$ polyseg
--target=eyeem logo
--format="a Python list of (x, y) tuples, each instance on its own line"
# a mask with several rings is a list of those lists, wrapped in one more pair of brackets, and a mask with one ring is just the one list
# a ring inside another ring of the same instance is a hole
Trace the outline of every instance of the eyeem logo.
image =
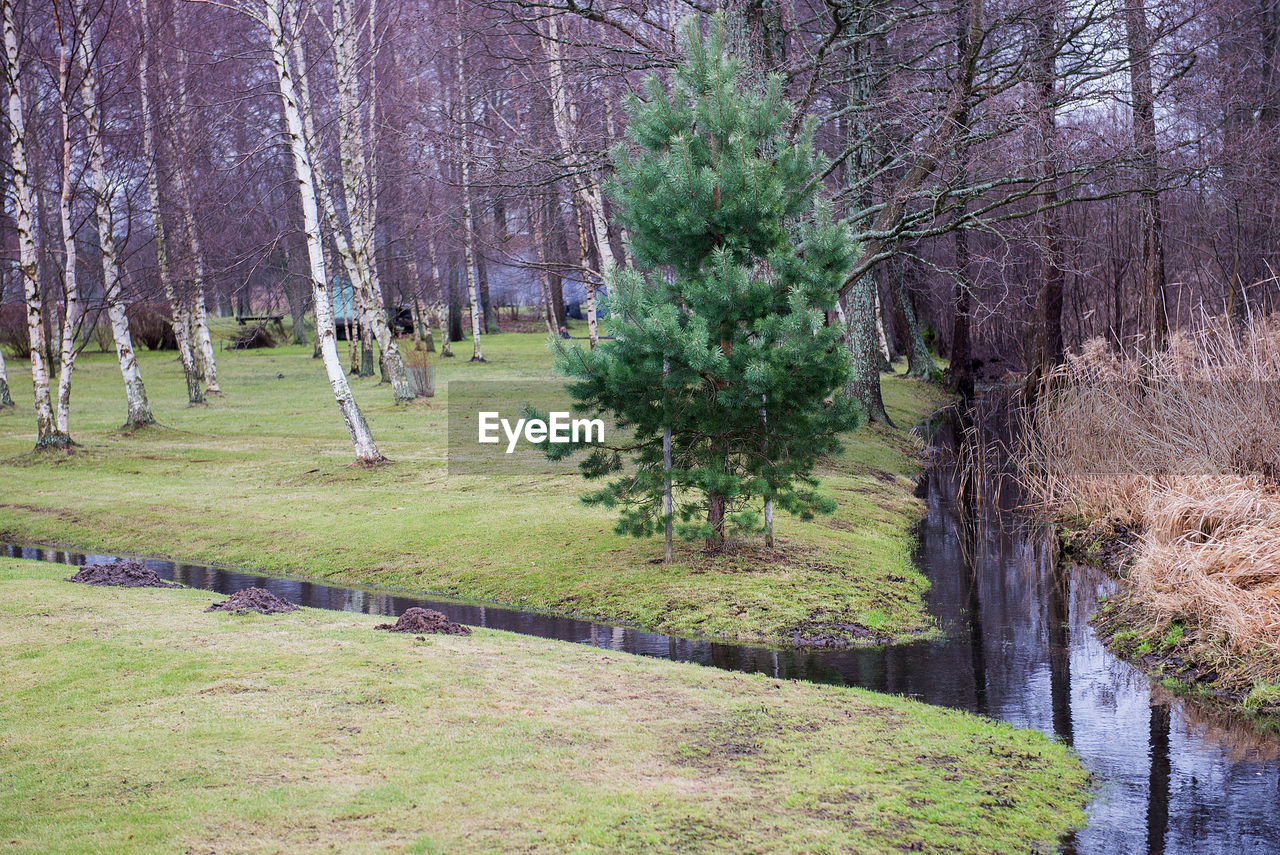
[(514, 425), (497, 411), (479, 411), (477, 420), (478, 442), (482, 444), (499, 444), (502, 440), (499, 431), (504, 435), (507, 441), (505, 454), (513, 454), (521, 435), (530, 444), (548, 442), (560, 444), (604, 442), (604, 422), (600, 419), (572, 418), (570, 412), (558, 411), (549, 412), (547, 419), (533, 418), (519, 418)]

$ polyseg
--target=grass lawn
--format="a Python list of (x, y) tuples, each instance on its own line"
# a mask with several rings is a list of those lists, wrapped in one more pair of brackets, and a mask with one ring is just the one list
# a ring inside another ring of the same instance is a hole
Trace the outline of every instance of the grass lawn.
[(33, 454), (35, 423), (22, 363), (11, 361), (9, 372), (19, 406), (0, 411), (0, 537), (242, 565), (263, 570), (497, 601), (677, 634), (765, 642), (788, 641), (795, 629), (840, 636), (852, 624), (884, 637), (899, 638), (933, 631), (921, 597), (927, 582), (910, 564), (910, 530), (921, 509), (911, 494), (920, 443), (904, 431), (941, 403), (936, 388), (899, 376), (885, 378), (886, 404), (901, 429), (863, 429), (850, 436), (845, 455), (823, 467), (823, 484), (840, 502), (837, 514), (807, 522), (780, 516), (776, 552), (753, 546), (718, 557), (705, 556), (698, 545), (681, 545), (674, 566), (660, 565), (662, 542), (614, 535), (612, 513), (578, 503), (589, 485), (576, 475), (448, 475), (445, 468), (447, 387), (450, 380), (529, 381), (551, 377), (544, 334), (504, 334), (485, 338), (486, 365), (467, 363), (468, 343), (457, 344), (458, 358), (438, 361), (438, 397), (397, 408), (375, 377), (351, 383), (389, 465), (372, 470), (351, 467), (352, 450), (320, 365), (303, 346), (218, 354), (220, 384), (227, 394), (203, 407), (188, 408), (180, 366), (172, 353), (141, 353), (140, 364), (160, 427), (124, 435), (124, 394), (114, 354), (84, 353), (75, 371), (71, 434), (82, 445), (74, 455)]
[(0, 558), (0, 832), (0, 849), (23, 853), (625, 851), (1025, 853), (1047, 845), (1081, 817), (1085, 774), (1064, 745), (976, 717), (853, 689), (785, 682), (484, 630), (467, 637), (415, 637), (374, 631), (375, 616), (304, 609), (276, 617), (203, 612), (216, 595), (196, 590), (91, 588), (61, 581), (70, 568)]

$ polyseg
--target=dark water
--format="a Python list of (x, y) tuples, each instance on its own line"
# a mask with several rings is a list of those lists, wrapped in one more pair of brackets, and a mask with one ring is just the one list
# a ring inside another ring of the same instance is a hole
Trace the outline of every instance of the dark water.
[[(1087, 825), (1063, 842), (1062, 851), (1079, 855), (1189, 853), (1280, 853), (1280, 743), (1172, 697), (1104, 650), (1086, 621), (1111, 583), (1097, 571), (1056, 567), (1045, 533), (959, 513), (948, 473), (939, 466), (923, 484), (928, 511), (920, 527), (919, 565), (932, 582), (928, 603), (946, 634), (940, 641), (836, 651), (774, 650), (677, 638), (591, 622), (530, 613), (494, 605), (422, 598), (379, 589), (339, 587), (206, 566), (147, 559), (146, 563), (165, 577), (192, 587), (227, 593), (257, 585), (304, 606), (393, 616), (412, 606), (433, 607), (458, 622), (633, 653), (779, 677), (858, 686), (978, 713), (1049, 734), (1073, 745), (1097, 780), (1098, 792), (1089, 809)], [(3, 545), (0, 554), (76, 565), (111, 560), (110, 556), (45, 547)]]

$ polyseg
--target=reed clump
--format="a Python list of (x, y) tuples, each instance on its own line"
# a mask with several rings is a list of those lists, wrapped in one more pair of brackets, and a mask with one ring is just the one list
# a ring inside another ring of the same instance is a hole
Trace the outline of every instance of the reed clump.
[(1150, 355), (1123, 355), (1100, 341), (1090, 342), (1048, 378), (1026, 413), (1014, 456), (1020, 481), (1043, 506), (1064, 520), (1112, 522), (1137, 528), (1141, 533), (1115, 613), (1144, 623), (1154, 639), (1175, 625), (1188, 627), (1188, 639), (1176, 655), (1212, 656), (1214, 682), (1230, 684), (1233, 697), (1280, 680), (1280, 315), (1242, 327), (1209, 318), (1197, 330), (1174, 334), (1165, 349)]

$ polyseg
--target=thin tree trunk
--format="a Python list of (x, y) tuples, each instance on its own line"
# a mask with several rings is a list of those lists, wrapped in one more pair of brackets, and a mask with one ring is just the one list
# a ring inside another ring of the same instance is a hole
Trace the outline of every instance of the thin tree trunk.
[(431, 262), (431, 272), (432, 282), (436, 297), (433, 307), (439, 327), (441, 339), (441, 357), (454, 357), (451, 347), (449, 309), (443, 281), (440, 274), (435, 236), (428, 223), (428, 250)]
[[(600, 266), (599, 275), (600, 285), (607, 289), (611, 283), (616, 263), (609, 239), (602, 195), (598, 183), (591, 178), (575, 149), (573, 138), (578, 122), (576, 106), (568, 96), (564, 76), (562, 52), (559, 38), (557, 18), (553, 15), (546, 18), (547, 33), (538, 32), (547, 63), (553, 122), (567, 168), (581, 173), (582, 186), (570, 188), (576, 201), (573, 206), (578, 223), (580, 242), (585, 249), (584, 209), (590, 219)], [(586, 302), (589, 340), (592, 348), (598, 344), (598, 330), (595, 285), (588, 274), (585, 279)], [(588, 254), (583, 251), (583, 268), (588, 268)]]
[(155, 423), (133, 346), (119, 270), (110, 197), (111, 192), (106, 174), (104, 148), (102, 137), (88, 21), (81, 15), (77, 20), (80, 59), (82, 67), (81, 98), (89, 145), (90, 168), (93, 178), (95, 204), (103, 269), (104, 294), (126, 395), (127, 413), (125, 428), (134, 429)]
[(918, 319), (912, 303), (904, 272), (899, 265), (893, 272), (891, 285), (897, 307), (905, 322), (908, 347), (908, 376), (931, 381), (936, 378), (937, 368), (932, 355), (925, 344)]
[[(384, 374), (390, 382), (396, 404), (411, 401), (415, 397), (388, 323), (377, 272), (375, 247), (376, 203), (371, 169), (365, 157), (369, 142), (360, 117), (360, 97), (358, 79), (358, 38), (352, 0), (335, 0), (333, 5), (335, 74), (338, 86), (339, 163), (351, 237), (350, 254), (358, 275), (352, 282), (363, 292), (364, 309), (362, 316), (362, 347), (369, 347), (368, 358), (362, 353), (360, 376), (370, 376), (372, 356), (370, 334), (377, 339)], [(370, 111), (375, 109), (375, 86), (371, 86), (368, 94)], [(374, 10), (371, 6), (369, 26), (373, 38)], [(376, 65), (371, 56), (370, 70)]]
[(664, 479), (663, 506), (664, 524), (664, 563), (669, 564), (673, 562), (673, 487), (671, 474), (673, 467), (673, 453), (672, 430), (669, 417), (665, 412), (668, 405), (666, 384), (670, 369), (669, 358), (664, 356), (663, 367), (664, 389), (663, 465)]
[[(190, 336), (198, 367), (198, 375), (203, 382), (205, 395), (223, 396), (218, 382), (216, 360), (208, 325), (203, 251), (195, 220), (195, 206), (186, 165), (180, 161), (175, 164), (174, 175), (177, 185), (185, 238), (190, 254), (189, 266), (190, 278), (186, 288), (190, 320)], [(171, 86), (168, 71), (168, 63), (160, 63), (161, 95), (173, 89), (177, 91), (177, 112), (180, 117), (183, 138), (190, 139), (192, 132), (187, 107), (187, 91), (185, 70), (180, 69), (175, 86)], [(168, 132), (176, 138), (179, 125), (171, 121)]]
[(7, 376), (7, 371), (2, 351), (0, 353), (0, 407), (13, 407), (15, 404), (12, 398)]
[(147, 183), (156, 247), (158, 274), (171, 314), (175, 340), (187, 387), (189, 404), (196, 405), (204, 403), (202, 385), (189, 337), (188, 313), (183, 301), (174, 286), (169, 265), (159, 185), (159, 163), (150, 106), (149, 65), (149, 40), (146, 33), (149, 23), (147, 0), (139, 0), (140, 28), (144, 36), (139, 47), (139, 87), (142, 116), (143, 148), (147, 172)]
[(531, 201), (529, 210), (533, 228), (533, 235), (537, 259), (542, 315), (547, 327), (548, 333), (554, 336), (557, 332), (553, 315), (551, 289), (548, 272), (546, 265), (545, 237), (542, 225), (542, 210)]
[(465, 61), (462, 42), (462, 14), (461, 1), (456, 1), (458, 46), (457, 51), (457, 67), (460, 91), (460, 108), (465, 112), (461, 130), (461, 160), (464, 224), (464, 260), (468, 294), (471, 306), (471, 321), (473, 340), (473, 351), (472, 362), (485, 362), (481, 348), (481, 311), (474, 265), (474, 225), (472, 211), (470, 148), (469, 140), (472, 132), (472, 120)]
[(31, 192), (29, 187), (26, 154), (26, 127), (20, 87), (21, 82), (18, 33), (13, 0), (3, 0), (3, 20), (7, 73), (10, 84), (8, 111), (11, 151), (11, 166), (15, 205), (15, 220), (19, 253), (19, 270), (23, 278), (26, 306), (26, 314), (38, 434), (36, 448), (69, 448), (70, 438), (58, 429), (51, 401), (48, 370), (46, 362), (43, 305), (38, 272), (36, 238), (33, 225)]
[(1143, 0), (1126, 0), (1124, 13), (1129, 59), (1134, 133), (1141, 186), (1139, 213), (1141, 228), (1141, 269), (1143, 308), (1143, 324), (1148, 352), (1154, 352), (1164, 345), (1168, 331), (1163, 227), (1159, 191), (1158, 151), (1156, 137), (1150, 37)]
[(368, 465), (383, 460), (346, 380), (337, 354), (332, 310), (326, 287), (325, 263), (314, 177), (307, 149), (293, 76), (289, 68), (288, 44), (284, 32), (283, 10), (284, 0), (265, 0), (265, 21), (285, 120), (295, 174), (301, 197), (317, 324), (317, 336), (321, 341), (322, 357), (335, 398), (354, 445), (357, 461)]
[[(64, 43), (62, 30), (59, 21), (59, 103), (62, 139), (61, 186), (59, 210), (64, 253), (64, 264), (63, 268), (65, 307), (60, 345), (60, 361), (56, 408), (57, 430), (69, 436), (69, 418), (71, 383), (77, 351), (75, 345), (75, 330), (80, 321), (80, 308), (77, 269), (77, 256), (76, 237), (72, 227), (73, 184), (72, 177), (72, 159), (70, 66), (71, 58), (69, 47)], [(0, 367), (0, 379), (4, 378)]]
[(1036, 237), (1039, 250), (1041, 287), (1037, 297), (1029, 390), (1033, 390), (1043, 376), (1062, 361), (1064, 351), (1061, 322), (1065, 276), (1062, 267), (1062, 237), (1057, 212), (1053, 205), (1057, 201), (1056, 102), (1056, 55), (1058, 4), (1055, 0), (1040, 9), (1036, 26), (1032, 78), (1036, 100), (1037, 125), (1034, 143), (1035, 167), (1044, 186), (1042, 204), (1045, 208), (1036, 219)]

